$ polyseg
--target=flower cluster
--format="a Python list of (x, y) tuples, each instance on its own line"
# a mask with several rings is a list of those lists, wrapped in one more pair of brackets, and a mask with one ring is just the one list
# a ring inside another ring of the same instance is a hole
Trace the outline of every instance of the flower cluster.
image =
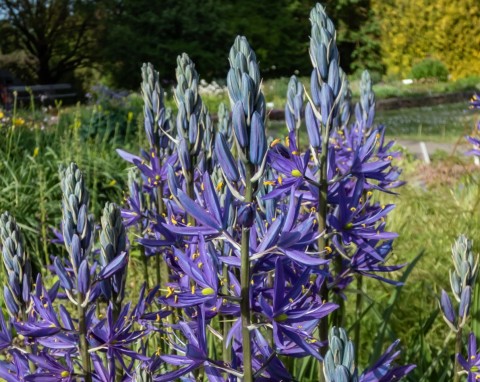
[[(9, 380), (96, 381), (171, 381), (177, 379), (223, 381), (289, 381), (295, 379), (283, 361), (285, 357), (312, 357), (324, 363), (326, 381), (396, 381), (414, 368), (391, 366), (398, 354), (396, 341), (359, 379), (353, 360), (353, 346), (342, 329), (334, 329), (327, 339), (329, 324), (341, 324), (344, 314), (345, 290), (354, 278), (371, 277), (393, 284), (397, 282), (384, 274), (400, 269), (403, 265), (386, 265), (396, 233), (388, 232), (385, 219), (394, 206), (377, 203), (374, 193), (389, 192), (401, 185), (391, 142), (384, 143), (385, 128), (374, 124), (375, 101), (368, 73), (362, 77), (361, 102), (355, 107), (356, 120), (351, 122), (351, 92), (339, 62), (335, 27), (319, 3), (310, 14), (312, 25), (310, 55), (313, 66), (310, 95), (305, 93), (300, 82), (292, 76), (288, 89), (286, 110), (287, 138), (268, 141), (266, 129), (266, 107), (257, 57), (245, 37), (237, 37), (229, 53), (230, 68), (227, 77), (231, 114), (223, 104), (215, 125), (199, 91), (200, 78), (191, 59), (184, 53), (177, 60), (175, 96), (178, 112), (175, 119), (165, 105), (159, 75), (150, 64), (142, 66), (142, 94), (144, 101), (144, 124), (149, 146), (138, 156), (118, 149), (119, 154), (135, 167), (129, 174), (129, 194), (122, 209), (107, 203), (102, 217), (99, 245), (95, 247), (96, 227), (88, 212), (89, 199), (81, 171), (73, 163), (62, 172), (63, 213), (61, 241), (69, 256), (55, 258), (54, 272), (59, 281), (48, 290), (40, 277), (31, 285), (28, 261), (14, 224), (8, 216), (3, 219), (4, 262), (12, 281), (5, 291), (11, 321), (0, 321), (2, 348), (8, 348), (13, 362), (0, 362), (0, 375)], [(148, 259), (155, 259), (153, 289), (143, 286), (136, 304), (125, 303), (127, 271), (130, 257), (126, 228), (136, 230), (145, 266), (145, 276), (149, 275)], [(12, 346), (12, 325), (24, 338), (24, 352)], [(310, 147), (300, 145), (301, 126), (305, 123)]]

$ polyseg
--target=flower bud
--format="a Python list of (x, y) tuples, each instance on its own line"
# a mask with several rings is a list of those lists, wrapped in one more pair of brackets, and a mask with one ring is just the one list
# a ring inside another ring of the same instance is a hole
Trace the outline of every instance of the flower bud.
[(321, 132), (319, 122), (314, 114), (311, 104), (308, 102), (305, 111), (305, 121), (310, 145), (314, 148), (319, 148), (321, 145)]
[(259, 165), (261, 164), (264, 158), (267, 148), (264, 124), (258, 112), (254, 112), (252, 117), (250, 135), (249, 159), (252, 164)]
[(232, 113), (232, 122), (236, 138), (241, 148), (246, 148), (248, 144), (248, 138), (246, 121), (245, 116), (244, 107), (241, 101), (238, 101), (234, 106)]
[(229, 148), (227, 141), (222, 133), (217, 133), (215, 141), (215, 153), (217, 157), (219, 163), (224, 172), (225, 175), (230, 182), (235, 182), (239, 180), (239, 172), (232, 154)]

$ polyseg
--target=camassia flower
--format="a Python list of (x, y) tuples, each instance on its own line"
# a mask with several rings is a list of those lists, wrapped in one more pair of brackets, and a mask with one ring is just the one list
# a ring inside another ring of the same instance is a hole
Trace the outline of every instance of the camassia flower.
[(187, 340), (183, 343), (173, 342), (172, 345), (178, 355), (162, 355), (158, 357), (168, 364), (178, 366), (177, 370), (154, 376), (153, 380), (156, 382), (164, 382), (176, 380), (182, 376), (191, 372), (202, 366), (209, 381), (219, 382), (224, 380), (216, 366), (220, 366), (220, 363), (217, 364), (208, 358), (208, 352), (206, 336), (206, 325), (204, 308), (201, 304), (196, 310), (197, 317), (196, 322), (180, 322), (177, 327)]
[(34, 382), (50, 381), (63, 382), (72, 382), (77, 380), (77, 376), (75, 376), (73, 363), (70, 354), (65, 354), (65, 356), (58, 359), (46, 353), (39, 355), (28, 355), (28, 357), (37, 367), (37, 373), (25, 376), (25, 381)]
[(219, 281), (217, 268), (213, 261), (215, 254), (209, 253), (202, 235), (197, 243), (192, 243), (185, 254), (174, 247), (174, 255), (179, 267), (184, 274), (177, 285), (170, 283), (167, 288), (167, 296), (160, 298), (160, 301), (170, 306), (179, 307), (188, 307), (201, 304), (212, 307), (216, 305)]
[(135, 324), (130, 311), (130, 304), (124, 305), (116, 320), (114, 318), (114, 309), (111, 303), (107, 309), (107, 317), (101, 320), (91, 328), (90, 332), (91, 338), (92, 349), (106, 353), (108, 360), (112, 360), (116, 359), (123, 368), (127, 369), (124, 357), (145, 361), (149, 358), (130, 349), (129, 345), (135, 342), (147, 334), (146, 330), (134, 330), (133, 324)]
[(474, 333), (470, 333), (469, 338), (467, 350), (467, 358), (465, 358), (460, 354), (456, 354), (458, 361), (468, 376), (468, 382), (477, 382), (480, 378), (480, 355), (477, 351), (476, 337), (475, 337)]
[(338, 190), (338, 204), (335, 208), (334, 212), (328, 216), (328, 221), (330, 229), (333, 235), (332, 240), (336, 248), (340, 253), (344, 253), (344, 245), (354, 244), (365, 252), (379, 261), (385, 260), (370, 243), (370, 240), (390, 240), (399, 236), (395, 233), (385, 232), (382, 220), (394, 207), (394, 205), (384, 205), (363, 203), (359, 200), (363, 197), (363, 185), (361, 181), (358, 181), (351, 195), (347, 195), (345, 188), (347, 187), (340, 186)]
[(308, 288), (309, 283), (309, 279), (311, 272), (308, 268), (297, 278), (294, 284), (289, 288), (285, 288), (287, 281), (284, 270), (283, 262), (281, 258), (277, 258), (275, 265), (275, 277), (272, 295), (272, 305), (269, 304), (265, 298), (260, 297), (259, 304), (261, 311), (271, 322), (273, 326), (273, 337), (276, 345), (279, 349), (291, 354), (293, 350), (287, 343), (292, 342), (297, 346), (296, 354), (300, 348), (304, 353), (315, 357), (321, 359), (318, 349), (320, 344), (313, 338), (312, 332), (318, 324), (318, 321), (326, 316), (339, 306), (332, 303), (324, 303), (319, 300), (317, 296), (311, 294)]
[(310, 154), (309, 149), (303, 154), (301, 154), (296, 144), (295, 132), (291, 131), (287, 138), (288, 145), (286, 147), (281, 144), (277, 143), (268, 151), (268, 161), (272, 168), (277, 171), (278, 175), (276, 179), (271, 180), (267, 180), (263, 183), (270, 185), (275, 185), (275, 189), (262, 198), (267, 199), (277, 198), (292, 188), (296, 189), (302, 189), (302, 186), (308, 182), (315, 182), (314, 176), (312, 172), (309, 168)]

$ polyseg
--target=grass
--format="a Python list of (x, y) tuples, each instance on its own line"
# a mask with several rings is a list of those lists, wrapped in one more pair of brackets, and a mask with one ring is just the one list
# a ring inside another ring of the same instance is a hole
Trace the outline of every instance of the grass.
[(475, 126), (476, 115), (468, 108), (467, 102), (450, 104), (409, 108), (394, 110), (378, 111), (375, 122), (387, 126), (387, 135), (394, 138), (407, 138), (417, 140), (428, 140), (454, 142), (460, 137), (471, 133)]

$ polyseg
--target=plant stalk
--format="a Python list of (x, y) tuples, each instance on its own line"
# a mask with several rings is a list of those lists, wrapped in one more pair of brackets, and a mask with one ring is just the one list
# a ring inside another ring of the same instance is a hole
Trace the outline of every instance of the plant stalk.
[(462, 369), (461, 365), (459, 365), (457, 358), (457, 354), (461, 354), (462, 350), (462, 328), (459, 328), (456, 334), (455, 349), (454, 360), (455, 358), (454, 365), (454, 375), (453, 382), (460, 382), (460, 375), (459, 373)]
[(86, 323), (85, 319), (86, 314), (85, 309), (82, 305), (86, 297), (79, 293), (78, 304), (79, 334), (79, 345), (80, 349), (81, 365), (85, 374), (85, 382), (92, 382), (92, 372), (89, 354), (88, 350), (87, 333)]
[(357, 277), (357, 290), (355, 311), (355, 315), (356, 323), (354, 333), (354, 345), (355, 343), (354, 352), (354, 356), (355, 364), (358, 365), (359, 357), (359, 353), (361, 334), (361, 321), (363, 298), (363, 276), (359, 275)]
[[(327, 167), (327, 156), (328, 144), (329, 130), (328, 126), (325, 126), (325, 133), (322, 142), (321, 151), (319, 159), (320, 164), (319, 183), (319, 204), (317, 207), (318, 233), (325, 233), (327, 225), (327, 217), (328, 209), (327, 200), (328, 190)], [(322, 342), (328, 341), (328, 328), (329, 330), (328, 318), (320, 319), (319, 328), (319, 340)], [(327, 280), (324, 280), (320, 290), (320, 298), (324, 303), (329, 301), (329, 292), (327, 284)], [(324, 234), (318, 238), (317, 242), (319, 251), (323, 251), (326, 250), (329, 254), (327, 240)], [(318, 374), (318, 378), (319, 382), (324, 382), (325, 378), (323, 371), (322, 365), (319, 365)], [(329, 347), (325, 346), (320, 349), (321, 356), (324, 357)]]
[[(242, 342), (244, 370), (244, 375), (243, 382), (253, 382), (253, 376), (251, 349), (250, 332), (249, 328), (251, 323), (250, 314), (250, 264), (249, 255), (250, 227), (246, 226), (242, 226), (241, 251), (241, 267), (240, 272), (241, 294), (241, 301), (240, 305), (241, 309), (242, 335)], [(252, 169), (250, 163), (245, 163), (245, 180), (246, 184), (245, 199), (246, 203), (251, 203), (253, 199), (253, 193), (251, 180), (252, 174)]]

